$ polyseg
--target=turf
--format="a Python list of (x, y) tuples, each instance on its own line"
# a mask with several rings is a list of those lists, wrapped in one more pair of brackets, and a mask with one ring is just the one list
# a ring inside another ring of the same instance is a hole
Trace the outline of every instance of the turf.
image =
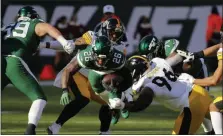
[[(137, 113), (131, 113), (130, 118), (126, 119), (121, 118), (118, 124), (111, 126), (111, 130), (112, 134), (170, 134), (174, 124), (174, 121), (178, 114), (177, 112), (174, 112), (162, 106), (158, 105), (153, 105), (145, 110), (145, 111)], [(27, 97), (14, 88), (8, 87), (3, 91), (2, 96), (2, 100), (1, 104), (2, 108), (1, 121), (1, 134), (24, 134), (25, 129), (27, 125), (27, 117), (29, 109), (31, 103)], [(100, 106), (98, 103), (91, 102), (88, 106), (83, 109), (79, 114), (68, 121), (63, 127), (60, 132), (60, 134), (98, 134), (99, 128), (100, 123), (98, 119), (98, 113)], [(46, 128), (54, 122), (60, 113), (63, 107), (59, 105), (59, 101), (61, 93), (61, 90), (51, 87), (43, 87), (44, 90), (48, 99), (48, 102), (38, 126), (37, 130), (37, 134), (46, 134)], [(211, 93), (213, 96), (222, 95), (220, 89)], [(203, 130), (201, 127), (197, 134), (202, 134)]]

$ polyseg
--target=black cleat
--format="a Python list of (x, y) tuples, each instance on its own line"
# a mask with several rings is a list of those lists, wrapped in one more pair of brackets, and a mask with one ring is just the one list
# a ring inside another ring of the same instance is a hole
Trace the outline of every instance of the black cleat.
[(53, 132), (50, 130), (49, 126), (46, 130), (48, 134), (49, 135), (53, 135)]
[(26, 131), (24, 134), (27, 135), (36, 135), (35, 128), (37, 127), (33, 124), (28, 124)]
[(213, 129), (211, 130), (213, 131), (206, 132), (206, 135), (215, 135), (215, 133)]

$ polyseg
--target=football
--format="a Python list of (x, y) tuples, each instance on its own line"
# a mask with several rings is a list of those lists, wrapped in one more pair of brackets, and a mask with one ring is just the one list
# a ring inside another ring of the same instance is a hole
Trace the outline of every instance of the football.
[(107, 85), (111, 85), (111, 81), (113, 81), (113, 85), (116, 86), (118, 85), (124, 80), (123, 77), (118, 75), (119, 74), (112, 73), (110, 74), (105, 75), (102, 81), (102, 83)]

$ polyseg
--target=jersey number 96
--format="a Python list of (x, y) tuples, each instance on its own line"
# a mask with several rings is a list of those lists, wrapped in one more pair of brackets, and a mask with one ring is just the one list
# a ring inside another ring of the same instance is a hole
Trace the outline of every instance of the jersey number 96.
[[(155, 77), (152, 81), (152, 83), (153, 83), (159, 86), (160, 87), (166, 86), (169, 91), (171, 91), (172, 88), (171, 87), (167, 80), (163, 77), (160, 77), (159, 76)], [(163, 72), (165, 73), (165, 77), (169, 80), (173, 82), (175, 82), (177, 79), (176, 75), (170, 71), (167, 71), (164, 67)]]

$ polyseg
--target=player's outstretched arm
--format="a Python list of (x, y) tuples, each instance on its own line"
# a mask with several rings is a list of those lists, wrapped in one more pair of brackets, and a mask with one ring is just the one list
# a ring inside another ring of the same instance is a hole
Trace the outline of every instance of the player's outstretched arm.
[(74, 57), (67, 66), (63, 69), (62, 76), (61, 80), (62, 88), (68, 88), (69, 80), (70, 76), (75, 74), (81, 67), (79, 66), (78, 61), (76, 57)]
[(144, 87), (146, 88), (143, 88), (137, 100), (129, 102), (124, 103), (121, 99), (117, 98), (111, 99), (109, 99), (109, 105), (111, 109), (125, 109), (131, 112), (138, 112), (143, 110), (147, 108), (152, 102), (154, 95), (154, 93), (152, 89), (148, 87)]
[(58, 30), (54, 27), (47, 23), (38, 23), (35, 28), (35, 31), (37, 35), (41, 37), (47, 34), (55, 39), (62, 45), (64, 50), (68, 53), (71, 54), (73, 51), (75, 47), (73, 44), (73, 42), (70, 42), (66, 40)]
[(201, 51), (195, 52), (194, 53), (186, 51), (181, 50), (177, 50), (177, 53), (181, 56), (185, 57), (186, 59), (185, 58), (184, 62), (190, 62), (194, 60), (195, 59), (203, 58), (205, 57), (212, 56), (216, 55), (216, 53), (221, 47), (222, 49), (222, 43), (220, 43), (215, 45), (214, 45), (211, 47), (205, 49)]
[(214, 45), (212, 49), (212, 47), (206, 49), (208, 49), (207, 51), (205, 48), (204, 53), (208, 53), (206, 55), (212, 54), (214, 52), (216, 56), (216, 50), (218, 50), (217, 53), (218, 62), (218, 66), (213, 75), (209, 77), (202, 79), (195, 79), (193, 83), (196, 84), (203, 86), (214, 86), (221, 80), (223, 68), (222, 67), (222, 45), (216, 45), (214, 48)]
[(223, 69), (222, 68), (222, 60), (218, 62), (218, 67), (212, 76), (202, 79), (195, 79), (193, 83), (201, 86), (214, 86), (221, 81), (222, 73)]
[(144, 87), (146, 88), (143, 88), (137, 100), (131, 102), (125, 103), (124, 109), (126, 109), (130, 111), (131, 112), (138, 112), (146, 109), (152, 102), (154, 95), (154, 93), (152, 89), (148, 87)]
[[(39, 47), (40, 48), (46, 48), (55, 50), (59, 50), (60, 51), (64, 50), (63, 47), (59, 41), (55, 40), (54, 41), (40, 42)], [(71, 40), (66, 40), (69, 42), (73, 43), (73, 47), (74, 45), (76, 49), (77, 46), (78, 49), (82, 47), (79, 46), (86, 46), (87, 44), (85, 40), (83, 39), (85, 38), (80, 37), (79, 38)]]
[(217, 52), (221, 47), (222, 49), (222, 43), (218, 43), (220, 44), (217, 44), (208, 48), (204, 49), (203, 52), (205, 57), (208, 56), (215, 56)]

